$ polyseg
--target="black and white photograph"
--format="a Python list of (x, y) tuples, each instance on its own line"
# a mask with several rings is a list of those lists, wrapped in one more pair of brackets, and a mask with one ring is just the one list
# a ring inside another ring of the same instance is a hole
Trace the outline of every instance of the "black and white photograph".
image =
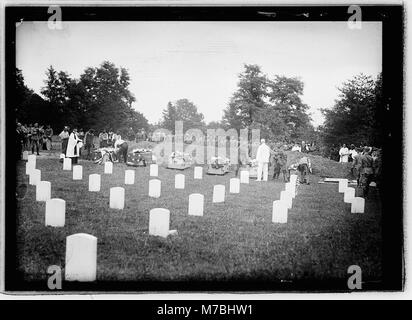
[(5, 291), (55, 294), (67, 292), (198, 292), (202, 293), (241, 292), (337, 292), (402, 291), (404, 286), (403, 205), (403, 6), (379, 6), (339, 5), (331, 6), (275, 6), (261, 7), (251, 6), (156, 6), (6, 6), (5, 152)]

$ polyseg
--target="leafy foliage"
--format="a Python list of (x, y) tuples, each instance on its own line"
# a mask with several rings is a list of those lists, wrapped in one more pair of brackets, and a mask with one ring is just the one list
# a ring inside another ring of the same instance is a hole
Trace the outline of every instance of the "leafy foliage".
[[(131, 128), (135, 131), (142, 128), (147, 130), (149, 126), (147, 120), (143, 114), (133, 109), (132, 104), (136, 99), (128, 88), (130, 84), (130, 78), (128, 72), (125, 68), (118, 68), (111, 62), (105, 61), (98, 67), (87, 67), (79, 79), (72, 79), (68, 73), (63, 71), (57, 72), (51, 65), (46, 72), (45, 87), (40, 91), (46, 99), (43, 103), (43, 109), (48, 110), (37, 120), (44, 122), (45, 118), (58, 130), (64, 125), (81, 128), (92, 128), (99, 130), (104, 128), (124, 131)], [(16, 76), (16, 86), (20, 92), (30, 92), (24, 85), (24, 80), (20, 72)], [(18, 118), (38, 119), (31, 115), (24, 116), (30, 111), (29, 107), (23, 104), (22, 109), (18, 114)], [(36, 96), (42, 100), (40, 96)]]
[(166, 109), (162, 113), (162, 119), (160, 122), (161, 127), (170, 131), (174, 133), (175, 129), (175, 121), (183, 121), (183, 125), (184, 131), (195, 128), (202, 129), (206, 126), (204, 120), (204, 115), (198, 111), (197, 107), (192, 102), (187, 99), (178, 99), (175, 103), (169, 102)]
[(324, 141), (329, 145), (335, 144), (350, 143), (357, 145), (380, 145), (383, 138), (382, 128), (382, 79), (380, 75), (376, 81), (370, 76), (360, 74), (345, 82), (339, 90), (340, 94), (339, 98), (332, 109), (323, 109), (322, 111), (325, 117), (325, 122), (321, 129)]
[(242, 128), (260, 128), (262, 136), (276, 140), (288, 141), (292, 140), (305, 139), (314, 134), (314, 130), (311, 124), (311, 120), (307, 112), (308, 106), (302, 102), (301, 97), (303, 93), (303, 82), (297, 78), (291, 78), (277, 75), (272, 79), (265, 75), (257, 65), (245, 65), (245, 69), (243, 73), (239, 75), (238, 89), (233, 95), (228, 106), (224, 111), (223, 122), (229, 127), (235, 128), (238, 130)]

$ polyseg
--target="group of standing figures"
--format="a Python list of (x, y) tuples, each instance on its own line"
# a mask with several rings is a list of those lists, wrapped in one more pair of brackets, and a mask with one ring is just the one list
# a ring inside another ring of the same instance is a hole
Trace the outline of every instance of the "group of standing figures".
[(21, 159), (23, 150), (27, 151), (31, 150), (32, 154), (36, 153), (38, 156), (40, 149), (47, 150), (52, 150), (52, 142), (53, 130), (50, 125), (47, 125), (45, 129), (43, 125), (41, 126), (37, 123), (27, 125), (27, 124), (22, 125), (19, 121), (16, 124), (16, 155), (18, 159)]
[[(92, 152), (96, 147), (94, 143), (95, 139), (94, 131), (92, 128), (84, 134), (82, 129), (79, 133), (75, 127), (71, 132), (69, 127), (65, 126), (63, 130), (59, 135), (62, 145), (61, 157), (71, 158), (74, 164), (78, 163), (78, 159), (83, 151), (85, 160), (91, 160), (92, 156)], [(121, 138), (120, 134), (108, 133), (105, 130), (99, 134), (99, 148), (112, 148), (114, 149), (113, 153), (119, 161), (120, 161), (123, 156), (124, 163), (127, 161), (128, 143)]]

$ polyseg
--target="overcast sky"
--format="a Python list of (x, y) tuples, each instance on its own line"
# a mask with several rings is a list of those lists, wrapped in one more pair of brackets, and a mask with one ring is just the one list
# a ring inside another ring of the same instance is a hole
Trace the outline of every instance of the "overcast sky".
[(78, 78), (85, 68), (99, 66), (105, 59), (128, 69), (131, 79), (130, 91), (136, 96), (135, 109), (143, 113), (150, 122), (157, 122), (168, 102), (183, 98), (191, 100), (205, 116), (207, 122), (221, 119), (223, 111), (236, 88), (239, 74), (243, 68), (243, 64), (258, 64), (267, 75), (271, 77), (276, 74), (299, 78), (305, 83), (303, 101), (309, 105), (315, 125), (319, 125), (323, 121), (318, 108), (331, 108), (338, 95), (337, 87), (350, 78), (360, 73), (376, 76), (381, 70), (381, 23), (363, 22), (361, 30), (350, 30), (345, 22), (115, 22), (63, 22), (63, 30), (50, 30), (44, 22), (24, 22), (16, 28), (16, 66), (21, 69), (28, 87), (39, 93), (44, 84), (46, 70), (51, 64), (57, 70), (67, 71), (72, 77)]

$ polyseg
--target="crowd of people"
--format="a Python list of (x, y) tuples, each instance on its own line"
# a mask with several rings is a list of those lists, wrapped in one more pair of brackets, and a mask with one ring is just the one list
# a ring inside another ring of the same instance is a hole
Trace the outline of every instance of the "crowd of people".
[[(92, 160), (95, 148), (104, 149), (112, 154), (116, 161), (122, 161), (127, 162), (128, 144), (122, 137), (120, 131), (116, 131), (104, 129), (97, 135), (92, 128), (86, 132), (82, 129), (73, 128), (72, 130), (66, 125), (58, 136), (61, 140), (61, 158), (67, 157), (72, 159), (72, 163), (76, 164), (81, 155), (88, 160)], [(381, 168), (381, 149), (365, 146), (359, 146), (343, 144), (339, 147), (333, 145), (330, 149), (329, 159), (344, 163), (352, 163), (351, 172), (356, 179), (358, 185), (364, 188), (364, 196), (368, 197), (370, 181), (380, 184)], [(277, 179), (282, 172), (285, 182), (288, 178), (291, 167), (287, 167), (287, 155), (283, 150), (289, 150), (307, 153), (316, 148), (316, 144), (302, 142), (280, 148), (274, 147), (273, 143), (268, 146), (263, 138), (256, 154), (257, 170), (257, 181), (266, 181), (268, 177), (268, 168), (269, 164), (274, 166), (273, 179)], [(36, 123), (27, 125), (16, 122), (17, 155), (20, 160), (23, 150), (39, 155), (39, 150), (53, 150), (52, 142), (53, 130), (50, 125), (40, 125)], [(309, 184), (308, 176), (311, 171), (311, 165), (308, 157), (302, 156), (292, 169), (298, 170), (301, 174), (300, 182)], [(128, 140), (144, 141), (151, 140), (151, 135), (146, 133), (144, 129), (139, 130), (136, 135), (131, 127), (126, 135)]]
[(35, 152), (38, 156), (41, 149), (44, 150), (52, 150), (52, 144), (53, 130), (50, 125), (39, 125), (38, 123), (30, 124), (23, 124), (17, 121), (16, 126), (16, 152), (18, 159), (21, 159), (22, 151), (31, 151), (33, 155)]
[[(59, 135), (61, 142), (61, 155), (72, 159), (72, 163), (76, 164), (83, 151), (83, 157), (87, 160), (92, 160), (94, 150), (98, 148), (112, 153), (116, 156), (116, 160), (120, 162), (122, 156), (125, 163), (127, 161), (128, 145), (126, 141), (122, 139), (120, 132), (118, 130), (116, 133), (111, 130), (104, 129), (96, 137), (94, 129), (89, 129), (86, 133), (82, 129), (79, 131), (75, 128), (71, 129), (66, 125), (63, 130)], [(97, 146), (95, 143), (97, 139)]]
[[(93, 151), (98, 148), (111, 148), (119, 162), (122, 157), (125, 163), (127, 160), (128, 144), (121, 136), (120, 131), (114, 132), (111, 130), (103, 130), (96, 137), (95, 132), (92, 128), (86, 132), (82, 129), (72, 128), (66, 125), (58, 135), (61, 141), (60, 158), (71, 158), (73, 165), (77, 163), (78, 159), (81, 155), (88, 160), (92, 160)], [(31, 151), (32, 154), (40, 155), (41, 150), (53, 151), (53, 147), (52, 140), (54, 133), (50, 125), (39, 125), (39, 123), (29, 124), (29, 125), (16, 122), (16, 153), (17, 159), (21, 159), (23, 151)], [(140, 131), (138, 136), (133, 133), (132, 139), (147, 139), (144, 129)]]

